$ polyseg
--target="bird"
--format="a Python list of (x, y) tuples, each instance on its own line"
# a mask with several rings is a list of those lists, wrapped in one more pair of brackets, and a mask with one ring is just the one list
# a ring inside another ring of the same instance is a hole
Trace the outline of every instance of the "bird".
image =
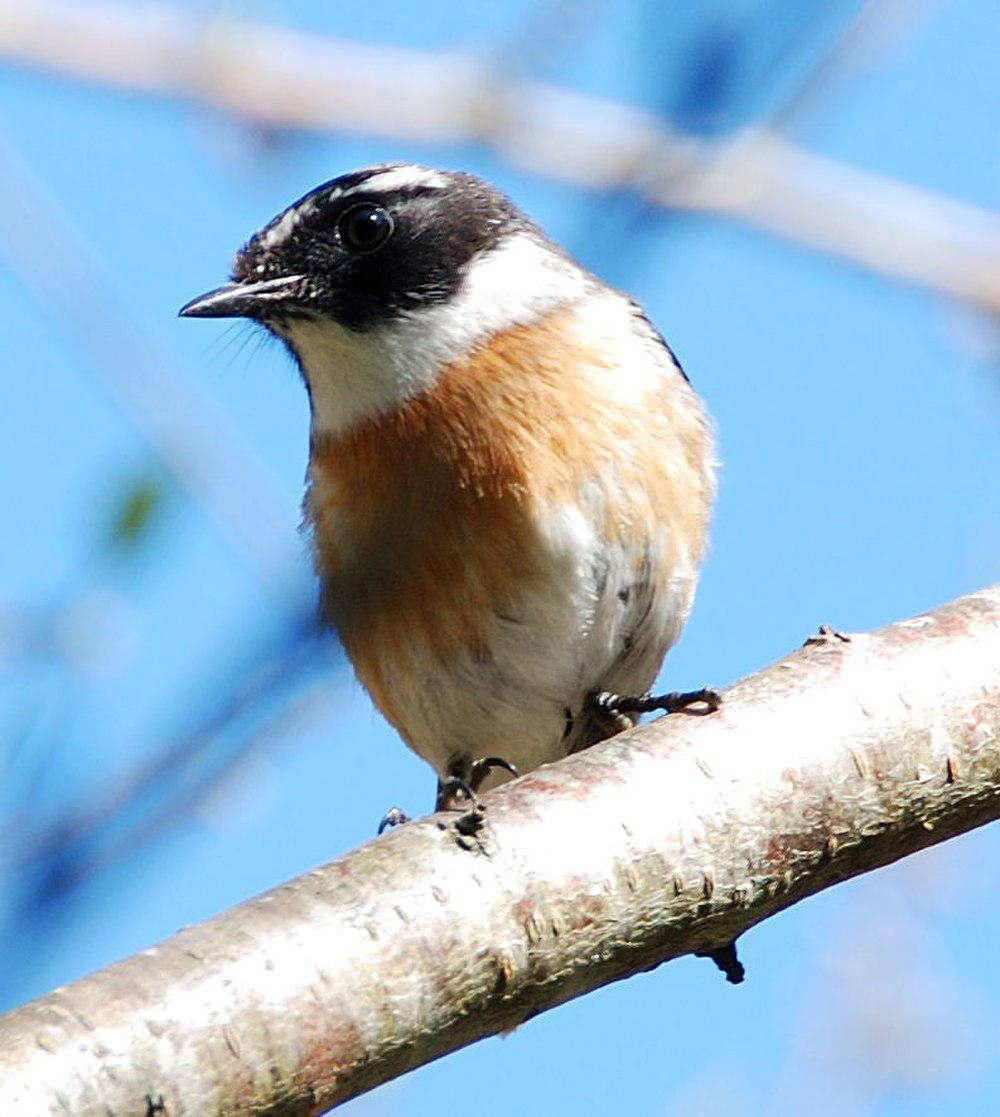
[(251, 319), (283, 342), (301, 373), (311, 407), (304, 519), (320, 584), (320, 605), (375, 706), (438, 777), (437, 808), (455, 807), (481, 790), (583, 749), (632, 725), (648, 710), (712, 712), (720, 700), (710, 688), (655, 696), (648, 691), (689, 616), (717, 483), (713, 423), (675, 355), (638, 303), (581, 266), (498, 188), (470, 173), (388, 162), (339, 176), (310, 191), (271, 220), (238, 251), (229, 282), (185, 304), (182, 317)]

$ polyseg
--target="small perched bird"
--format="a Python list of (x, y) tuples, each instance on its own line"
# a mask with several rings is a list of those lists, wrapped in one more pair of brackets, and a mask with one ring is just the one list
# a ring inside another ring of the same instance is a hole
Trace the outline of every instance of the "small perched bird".
[(718, 696), (707, 690), (653, 697), (646, 693), (690, 612), (714, 490), (712, 438), (706, 412), (671, 350), (637, 304), (581, 267), (497, 189), (470, 174), (391, 163), (345, 175), (317, 187), (276, 217), (238, 252), (230, 283), (186, 304), (182, 316), (252, 318), (285, 342), (301, 370), (312, 408), (306, 509), (324, 608), (375, 705), (439, 777), (439, 806), (474, 793), (492, 768), (522, 773), (607, 737), (650, 708), (714, 710)]

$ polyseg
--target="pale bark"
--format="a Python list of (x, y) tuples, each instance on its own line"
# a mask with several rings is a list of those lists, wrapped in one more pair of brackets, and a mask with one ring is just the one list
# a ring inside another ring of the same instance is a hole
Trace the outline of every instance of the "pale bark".
[(821, 889), (1000, 816), (1000, 585), (923, 616), (847, 641), (832, 633), (726, 691), (723, 710), (708, 717), (672, 715), (488, 794), (487, 824), (475, 839), (463, 838), (452, 815), (440, 815), (400, 828), (334, 862), (0, 1019), (0, 1112), (21, 1115), (208, 1115), (313, 1114), (476, 1039), (513, 1027), (546, 1008), (682, 954), (716, 949), (767, 916)]

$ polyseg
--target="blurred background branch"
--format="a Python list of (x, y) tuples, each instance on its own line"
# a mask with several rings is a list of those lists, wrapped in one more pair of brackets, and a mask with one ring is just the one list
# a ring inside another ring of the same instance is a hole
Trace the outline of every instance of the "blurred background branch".
[(278, 491), (278, 483), (255, 449), (211, 395), (145, 327), (133, 309), (131, 300), (47, 186), (0, 136), (0, 259), (13, 276), (30, 292), (48, 318), (74, 348), (89, 371), (122, 410), (172, 481), (208, 516), (214, 528), (256, 576), (263, 590), (283, 599), (297, 540), (287, 532), (286, 500)]
[[(710, 141), (678, 131), (641, 109), (496, 71), (473, 53), (433, 53), (348, 42), (232, 18), (202, 19), (179, 8), (54, 0), (1, 0), (0, 5), (0, 54), (10, 61), (127, 92), (181, 99), (270, 129), (344, 132), (444, 144), (486, 143), (518, 167), (579, 187), (598, 190), (630, 188), (659, 206), (725, 215), (865, 267), (1000, 311), (1000, 215), (812, 154), (767, 127), (749, 127), (732, 139)], [(871, 15), (852, 26), (841, 51), (844, 56), (904, 21), (896, 4), (891, 25), (882, 5), (868, 4)], [(835, 70), (832, 54), (815, 86), (802, 91), (803, 101)], [(774, 122), (791, 119), (791, 105)]]

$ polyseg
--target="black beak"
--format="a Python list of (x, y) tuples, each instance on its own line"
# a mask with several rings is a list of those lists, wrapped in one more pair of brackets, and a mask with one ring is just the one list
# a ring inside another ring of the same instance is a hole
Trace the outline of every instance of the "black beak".
[(294, 304), (300, 299), (304, 277), (299, 274), (258, 282), (242, 283), (236, 282), (225, 285), (198, 297), (185, 304), (178, 312), (180, 316), (213, 318), (232, 317), (263, 317), (270, 311)]

